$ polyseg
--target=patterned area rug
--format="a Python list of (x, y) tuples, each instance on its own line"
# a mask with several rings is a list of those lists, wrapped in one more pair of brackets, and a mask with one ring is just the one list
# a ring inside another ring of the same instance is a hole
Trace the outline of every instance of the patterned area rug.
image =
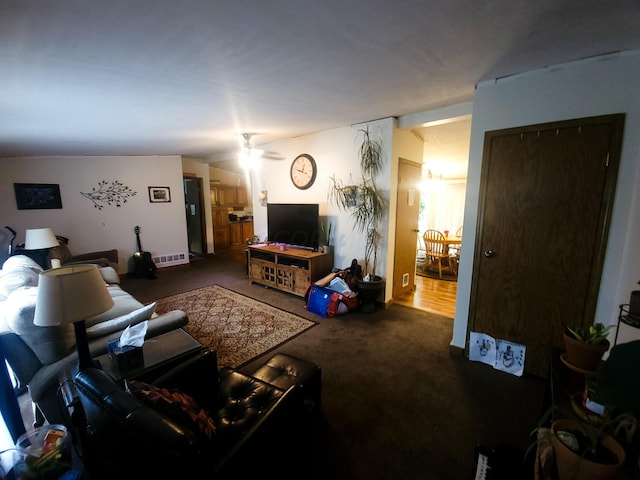
[(430, 268), (424, 269), (424, 263), (419, 260), (416, 264), (416, 274), (420, 276), (441, 280), (457, 282), (457, 276), (448, 271), (442, 271), (442, 278), (439, 277), (439, 273), (436, 266), (435, 269)]
[(202, 344), (217, 351), (219, 366), (239, 367), (259, 355), (278, 346), (308, 329), (316, 325), (316, 323), (219, 286), (214, 285), (157, 300), (156, 312), (160, 314), (177, 309), (187, 313), (190, 321), (183, 329)]

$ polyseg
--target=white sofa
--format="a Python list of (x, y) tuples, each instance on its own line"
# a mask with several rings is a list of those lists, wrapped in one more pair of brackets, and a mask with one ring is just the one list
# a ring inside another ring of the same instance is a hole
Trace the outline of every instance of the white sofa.
[[(20, 384), (27, 387), (32, 400), (37, 407), (38, 418), (42, 414), (49, 423), (64, 423), (57, 392), (59, 384), (58, 376), (61, 371), (72, 369), (77, 362), (74, 328), (72, 324), (55, 327), (40, 327), (33, 324), (39, 274), (43, 270), (34, 260), (24, 255), (14, 255), (6, 260), (0, 271), (0, 350)], [(106, 353), (108, 341), (119, 337), (127, 326), (149, 320), (146, 339), (185, 326), (188, 322), (187, 315), (183, 311), (176, 310), (160, 315), (154, 312), (155, 302), (145, 306), (120, 287), (118, 274), (108, 262), (101, 261), (96, 264), (114, 301), (114, 306), (105, 313), (89, 318), (86, 322), (90, 350), (93, 357)]]

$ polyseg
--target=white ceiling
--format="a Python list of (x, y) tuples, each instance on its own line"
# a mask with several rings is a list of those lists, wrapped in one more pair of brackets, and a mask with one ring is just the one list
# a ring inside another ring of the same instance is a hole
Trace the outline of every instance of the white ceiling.
[(413, 129), (424, 141), (423, 176), (427, 176), (430, 171), (435, 179), (440, 178), (450, 180), (467, 178), (471, 124), (471, 120), (468, 116), (454, 121), (433, 126)]
[(241, 132), (257, 132), (253, 144), (258, 145), (391, 116), (400, 116), (469, 100), (478, 82), (595, 55), (640, 48), (640, 2), (636, 0), (332, 0), (316, 1), (298, 0), (256, 1), (238, 0), (3, 0), (0, 4), (0, 156), (67, 155), (186, 155), (226, 161), (236, 152)]

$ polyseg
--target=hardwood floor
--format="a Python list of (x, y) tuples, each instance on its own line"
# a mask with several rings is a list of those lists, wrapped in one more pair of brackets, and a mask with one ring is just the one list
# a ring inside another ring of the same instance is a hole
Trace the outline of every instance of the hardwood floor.
[(440, 280), (430, 278), (416, 275), (415, 280), (416, 288), (414, 292), (401, 298), (395, 299), (395, 303), (430, 312), (442, 315), (447, 317), (453, 319), (455, 311), (455, 306), (457, 290), (457, 282)]

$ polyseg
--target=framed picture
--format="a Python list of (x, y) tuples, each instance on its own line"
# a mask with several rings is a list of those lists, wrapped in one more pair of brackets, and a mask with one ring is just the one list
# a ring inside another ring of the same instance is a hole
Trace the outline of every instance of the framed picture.
[(170, 187), (162, 187), (152, 186), (148, 187), (149, 195), (149, 201), (152, 203), (167, 203), (171, 202)]
[(24, 183), (14, 183), (14, 188), (17, 206), (18, 210), (35, 209), (61, 209), (62, 207), (59, 184), (46, 184)]

